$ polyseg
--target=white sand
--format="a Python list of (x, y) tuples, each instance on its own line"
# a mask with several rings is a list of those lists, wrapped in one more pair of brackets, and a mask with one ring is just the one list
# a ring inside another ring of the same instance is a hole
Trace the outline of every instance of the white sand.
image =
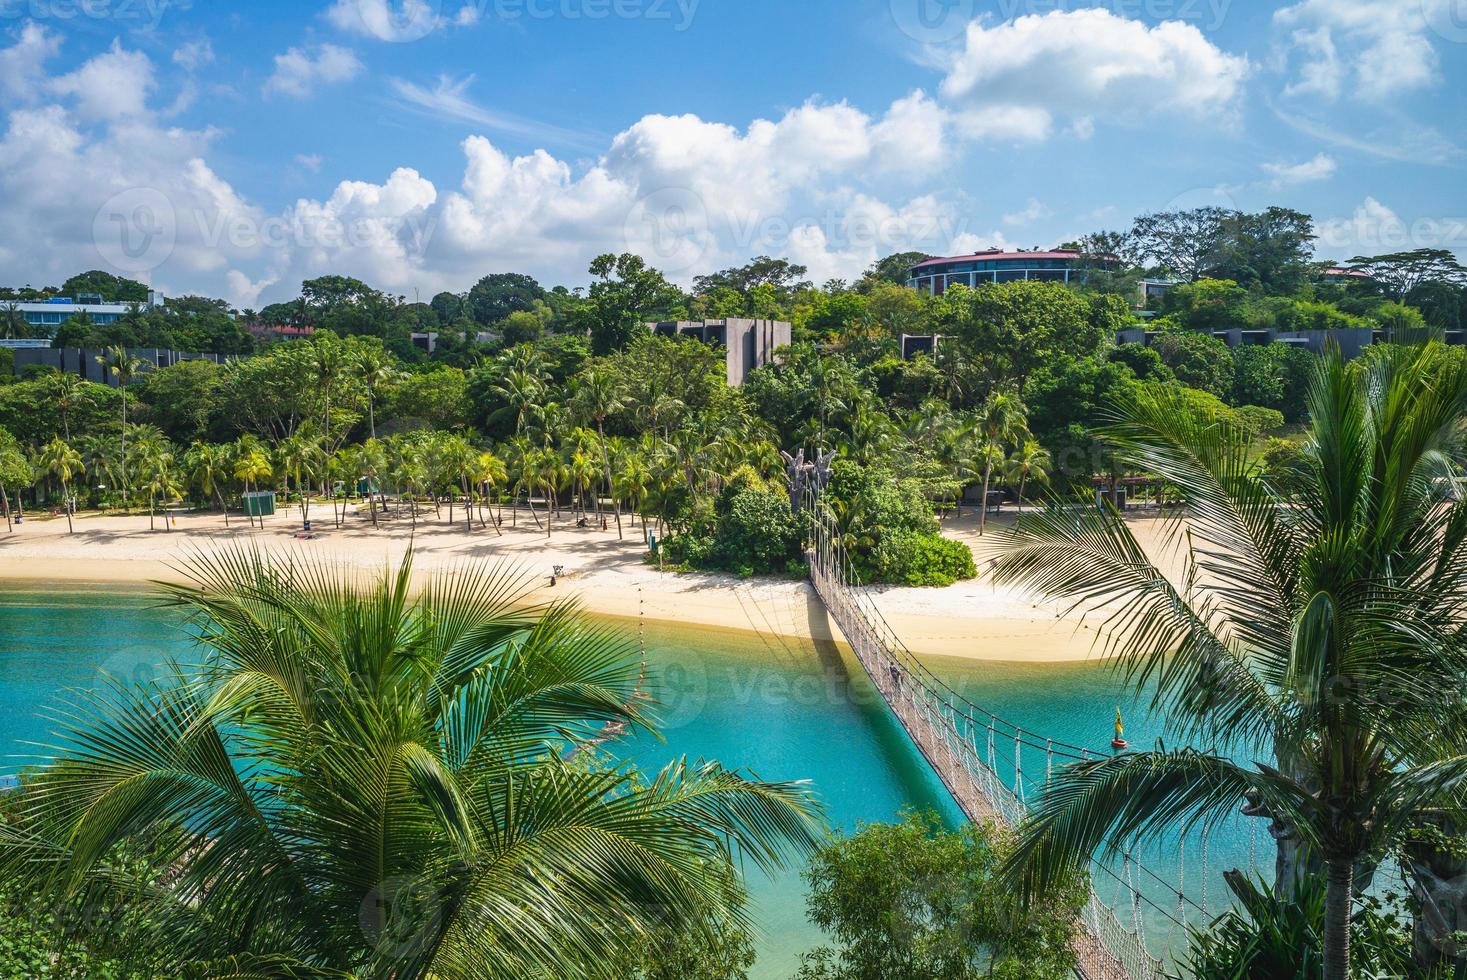
[[(65, 519), (32, 514), (10, 534), (0, 528), (0, 579), (64, 583), (133, 584), (181, 577), (171, 566), (192, 547), (207, 550), (244, 543), (285, 554), (318, 556), (370, 570), (398, 560), (412, 547), (416, 571), (421, 575), (474, 561), (512, 560), (537, 578), (543, 600), (575, 594), (589, 612), (610, 616), (645, 615), (648, 619), (749, 631), (772, 637), (831, 639), (833, 627), (807, 583), (764, 579), (742, 580), (723, 575), (662, 573), (643, 562), (642, 529), (627, 526), (625, 540), (618, 540), (616, 529), (577, 529), (563, 519), (548, 540), (521, 509), (519, 528), (510, 529), (508, 511), (502, 537), (492, 527), (466, 530), (460, 509), (452, 526), (429, 510), (420, 513), (415, 533), (405, 512), (373, 527), (365, 509), (351, 513), (344, 528), (334, 528), (329, 506), (311, 508), (316, 540), (296, 540), (300, 524), (298, 508), (267, 519), (265, 529), (250, 529), (242, 518), (233, 517), (228, 530), (219, 514), (179, 514), (174, 531), (165, 531), (161, 516), (151, 532), (147, 516), (76, 515), (74, 534), (68, 534)], [(1033, 662), (1079, 660), (1093, 656), (1094, 632), (1071, 618), (1057, 618), (1054, 603), (1041, 604), (1020, 591), (997, 588), (983, 577), (942, 589), (887, 588), (873, 590), (880, 611), (914, 652), (974, 659)], [(972, 516), (950, 521), (943, 531), (974, 546), (982, 569), (982, 547)], [(552, 591), (547, 584), (554, 565), (564, 565), (568, 573)], [(1138, 537), (1155, 538), (1155, 522), (1137, 523)]]

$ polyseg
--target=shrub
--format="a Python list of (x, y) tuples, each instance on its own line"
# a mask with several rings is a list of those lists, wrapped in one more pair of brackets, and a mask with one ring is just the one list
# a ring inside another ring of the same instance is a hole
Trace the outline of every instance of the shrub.
[(871, 566), (876, 581), (912, 586), (945, 587), (957, 581), (976, 577), (977, 571), (970, 548), (965, 544), (932, 534), (905, 532), (883, 537), (871, 554)]

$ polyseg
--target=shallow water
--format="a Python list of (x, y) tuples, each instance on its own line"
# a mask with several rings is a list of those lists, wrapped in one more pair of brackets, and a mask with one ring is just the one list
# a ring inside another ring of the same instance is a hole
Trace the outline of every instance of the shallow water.
[[(666, 743), (642, 735), (614, 744), (613, 753), (652, 769), (678, 756), (711, 758), (771, 780), (809, 780), (835, 825), (847, 830), (861, 821), (890, 821), (906, 806), (935, 810), (952, 822), (961, 816), (876, 695), (852, 657), (838, 646), (735, 631), (617, 621), (630, 638), (645, 642)], [(72, 586), (61, 590), (0, 587), (0, 751), (10, 755), (6, 773), (34, 760), (50, 726), (41, 712), (71, 689), (90, 689), (104, 673), (134, 683), (156, 678), (169, 659), (190, 660), (194, 654), (176, 612), (157, 607), (144, 591), (98, 590)], [(1115, 707), (1129, 705), (1109, 671), (1094, 664), (996, 664), (934, 659), (929, 666), (962, 694), (1018, 725), (1059, 740), (1090, 745), (1108, 744)], [(801, 952), (821, 942), (820, 934), (804, 919), (804, 896), (798, 868), (770, 878), (751, 868), (749, 884), (760, 934), (759, 978), (789, 977)], [(1149, 866), (1176, 883), (1180, 864), (1186, 866), (1187, 893), (1201, 906), (1202, 841), (1196, 835), (1183, 846), (1174, 839), (1143, 857)], [(1224, 900), (1217, 870), (1248, 862), (1247, 833), (1234, 825), (1217, 830), (1208, 841), (1209, 903), (1214, 914)], [(1138, 709), (1127, 709), (1127, 735), (1135, 746), (1149, 745), (1161, 730)], [(1130, 876), (1156, 905), (1176, 913), (1177, 896), (1141, 873)], [(1154, 908), (1141, 904), (1142, 921), (1152, 938), (1177, 930)], [(1028, 776), (1043, 776), (1045, 753), (1024, 749), (1021, 765)], [(996, 745), (1001, 771), (1012, 779), (1013, 746)], [(1114, 879), (1097, 881), (1098, 890), (1108, 901), (1125, 892)], [(1198, 921), (1201, 908), (1188, 906), (1190, 920)]]

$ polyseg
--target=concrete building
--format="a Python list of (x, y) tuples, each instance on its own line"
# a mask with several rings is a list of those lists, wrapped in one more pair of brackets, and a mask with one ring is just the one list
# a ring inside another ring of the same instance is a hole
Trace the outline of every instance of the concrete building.
[[(75, 374), (89, 381), (117, 386), (117, 381), (108, 369), (97, 360), (106, 353), (103, 349), (49, 348), (21, 348), (13, 350), (15, 371), (18, 375), (26, 366), (37, 365), (51, 367), (63, 372)], [(127, 352), (142, 361), (144, 372), (155, 367), (167, 367), (182, 361), (201, 360), (223, 363), (230, 356), (210, 353), (185, 353), (165, 349), (145, 348), (132, 348)]]
[(755, 368), (773, 363), (776, 349), (789, 345), (793, 339), (791, 323), (781, 321), (744, 319), (722, 319), (717, 320), (660, 322), (646, 324), (650, 330), (659, 335), (671, 337), (691, 337), (725, 351), (728, 385), (740, 387)]
[[(1244, 329), (1214, 330), (1211, 335), (1223, 341), (1230, 347), (1279, 343), (1305, 348), (1316, 353), (1323, 353), (1330, 338), (1334, 339), (1346, 361), (1358, 357), (1369, 345), (1388, 341), (1387, 331), (1365, 327), (1328, 330), (1285, 331), (1270, 329)], [(1117, 332), (1116, 343), (1139, 343), (1149, 345), (1160, 332), (1138, 328)], [(1446, 331), (1442, 338), (1445, 343), (1457, 345), (1467, 344), (1467, 330)]]
[(74, 297), (63, 297), (31, 302), (0, 301), (0, 312), (16, 310), (37, 336), (51, 336), (61, 324), (80, 313), (85, 313), (95, 325), (113, 324), (134, 309), (152, 310), (165, 303), (160, 294), (150, 291), (148, 301), (141, 303), (127, 303), (111, 302), (97, 295), (81, 295)]
[(901, 356), (903, 360), (910, 360), (920, 354), (925, 354), (931, 357), (935, 357), (941, 341), (941, 335), (908, 335), (904, 334), (900, 336)]

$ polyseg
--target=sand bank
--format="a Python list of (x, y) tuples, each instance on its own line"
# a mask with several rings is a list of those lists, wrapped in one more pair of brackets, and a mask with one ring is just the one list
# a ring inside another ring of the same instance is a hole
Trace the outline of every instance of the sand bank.
[[(411, 546), (418, 574), (441, 571), (470, 562), (508, 560), (535, 577), (540, 600), (574, 595), (592, 613), (748, 631), (772, 637), (831, 639), (834, 628), (809, 585), (801, 581), (743, 580), (721, 575), (664, 573), (643, 561), (642, 529), (627, 527), (620, 541), (614, 525), (607, 531), (558, 523), (549, 539), (522, 510), (515, 528), (507, 511), (502, 536), (491, 527), (466, 529), (461, 510), (454, 525), (430, 511), (420, 513), (415, 531), (405, 513), (372, 524), (365, 511), (350, 514), (344, 527), (334, 528), (328, 508), (312, 511), (315, 540), (298, 540), (299, 511), (275, 515), (262, 530), (233, 517), (227, 530), (219, 514), (180, 514), (169, 532), (160, 517), (152, 531), (147, 516), (78, 515), (71, 535), (63, 518), (30, 517), (11, 534), (0, 528), (0, 580), (54, 582), (74, 589), (90, 584), (137, 584), (181, 578), (174, 565), (191, 549), (206, 551), (242, 544), (256, 545), (275, 553), (326, 558), (370, 570), (401, 559)], [(1020, 591), (998, 588), (982, 578), (943, 589), (882, 588), (873, 591), (878, 608), (914, 652), (979, 660), (1042, 662), (1083, 660), (1093, 656), (1093, 631)], [(951, 521), (944, 533), (977, 544), (976, 529), (970, 517)], [(549, 575), (557, 564), (569, 573), (550, 589)]]

